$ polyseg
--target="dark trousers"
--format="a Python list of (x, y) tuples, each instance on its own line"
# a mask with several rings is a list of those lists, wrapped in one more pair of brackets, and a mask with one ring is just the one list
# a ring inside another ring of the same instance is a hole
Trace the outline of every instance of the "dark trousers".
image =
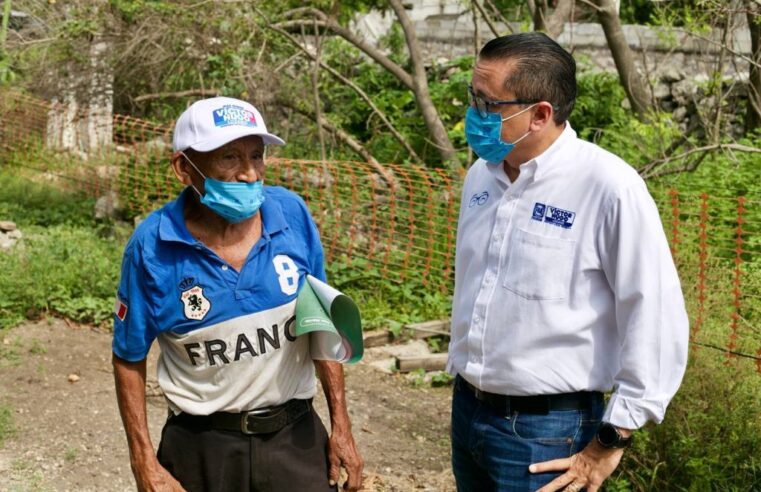
[(170, 416), (164, 427), (158, 453), (159, 462), (179, 481), (188, 492), (246, 491), (267, 492), (336, 492), (336, 487), (329, 486), (327, 448), (328, 434), (317, 414), (312, 410), (306, 416), (275, 433), (256, 435), (248, 435), (234, 431), (192, 428)]

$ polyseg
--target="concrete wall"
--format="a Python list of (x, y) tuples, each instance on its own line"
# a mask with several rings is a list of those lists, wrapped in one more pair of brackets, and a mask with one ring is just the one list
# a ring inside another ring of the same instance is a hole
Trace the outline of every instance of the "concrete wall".
[[(643, 71), (657, 76), (664, 71), (679, 70), (689, 77), (710, 75), (715, 70), (721, 35), (720, 31), (707, 34), (707, 40), (696, 38), (679, 29), (671, 30), (627, 24), (624, 28), (625, 37), (638, 56), (637, 61)], [(430, 62), (440, 62), (464, 55), (473, 55), (475, 31), (472, 14), (467, 3), (456, 0), (410, 0), (405, 3), (424, 49), (424, 57)], [(559, 43), (574, 54), (577, 60), (594, 68), (609, 71), (616, 71), (601, 25), (594, 23), (568, 23), (558, 39)], [(751, 54), (750, 36), (747, 28), (739, 28), (734, 33), (731, 50), (743, 56), (730, 57), (725, 70), (725, 76), (748, 74), (748, 62), (742, 58)], [(364, 33), (365, 37), (374, 41), (385, 34), (396, 19), (392, 12), (384, 13), (372, 12), (356, 19), (355, 28)], [(494, 37), (487, 24), (482, 20), (478, 23), (482, 44)], [(497, 29), (506, 35), (511, 30), (502, 23), (497, 23)], [(510, 28), (519, 33), (523, 26), (517, 23), (511, 23)]]

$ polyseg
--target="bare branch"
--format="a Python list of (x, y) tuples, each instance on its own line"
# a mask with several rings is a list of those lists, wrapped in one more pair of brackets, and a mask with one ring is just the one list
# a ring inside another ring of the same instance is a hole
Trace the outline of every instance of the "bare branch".
[[(674, 156), (655, 160), (647, 164), (640, 173), (644, 179), (652, 178), (672, 174), (691, 171), (697, 168), (699, 164), (707, 153), (718, 150), (727, 150), (750, 153), (761, 153), (761, 148), (752, 147), (740, 144), (720, 143), (694, 148)], [(661, 167), (668, 163), (682, 160), (690, 156), (699, 153), (704, 154), (697, 161), (681, 167), (657, 172), (648, 172), (643, 170), (651, 171), (657, 167)]]
[(416, 101), (421, 112), (430, 136), (435, 142), (443, 161), (449, 166), (456, 170), (460, 166), (456, 158), (456, 152), (451, 142), (437, 110), (430, 96), (426, 71), (419, 43), (411, 20), (407, 14), (401, 0), (388, 0), (400, 23), (404, 34), (413, 70), (412, 81), (412, 89), (415, 95)]
[[(320, 59), (320, 66), (343, 84), (351, 88), (359, 97), (363, 99), (389, 130), (397, 141), (403, 146), (415, 161), (422, 163), (421, 159), (415, 151), (407, 141), (390, 121), (386, 115), (359, 86), (324, 62)], [(317, 57), (300, 43), (288, 32), (268, 23), (268, 28), (274, 31), (284, 37), (300, 50), (299, 56), (303, 52), (314, 61)]]
[[(500, 35), (494, 24), (486, 13), (483, 7), (478, 0), (472, 0), (472, 4), (473, 4), (489, 27), (494, 36), (499, 37)], [(477, 30), (478, 19), (473, 19)]]
[(149, 100), (173, 98), (180, 98), (194, 96), (206, 97), (209, 96), (219, 96), (220, 91), (216, 89), (192, 89), (189, 90), (174, 92), (152, 93), (139, 96), (132, 99), (135, 103)]
[[(303, 13), (309, 14), (319, 19), (318, 25), (323, 26), (328, 28), (362, 51), (382, 66), (391, 73), (404, 85), (410, 89), (414, 89), (414, 84), (411, 76), (401, 67), (394, 62), (378, 49), (364, 40), (348, 29), (345, 28), (322, 12), (316, 9), (308, 7), (295, 9), (285, 14), (286, 18)], [(304, 23), (307, 27), (313, 26), (312, 22), (301, 20), (296, 20), (275, 24), (276, 26), (285, 29), (292, 27), (297, 27)], [(260, 14), (264, 17), (260, 10), (255, 8)]]
[[(511, 34), (515, 34), (516, 32), (512, 27), (509, 22), (499, 9), (495, 5), (492, 0), (485, 0), (485, 4), (488, 5), (493, 12), (506, 27)], [(530, 0), (528, 1), (534, 1)]]
[(317, 119), (315, 114), (298, 106), (287, 100), (281, 100), (280, 103), (284, 106), (290, 108), (306, 117), (310, 119), (333, 134), (347, 146), (359, 155), (380, 174), (392, 190), (396, 190), (395, 180), (392, 173), (377, 161), (367, 149), (358, 141), (345, 131), (323, 117)]

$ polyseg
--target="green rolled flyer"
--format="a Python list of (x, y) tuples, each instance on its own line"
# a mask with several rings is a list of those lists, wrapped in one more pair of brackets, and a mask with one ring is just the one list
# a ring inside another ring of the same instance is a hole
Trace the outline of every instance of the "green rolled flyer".
[(360, 313), (356, 304), (349, 297), (311, 275), (307, 275), (296, 302), (296, 336), (309, 335), (311, 357), (316, 360), (331, 360), (351, 364), (358, 362), (363, 357), (363, 342)]

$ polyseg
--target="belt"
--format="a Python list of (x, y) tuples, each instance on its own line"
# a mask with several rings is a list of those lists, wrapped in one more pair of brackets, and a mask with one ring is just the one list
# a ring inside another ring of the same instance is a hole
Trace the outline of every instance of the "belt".
[(292, 399), (285, 403), (277, 406), (236, 413), (218, 412), (208, 415), (194, 415), (183, 413), (170, 417), (170, 420), (195, 429), (204, 430), (212, 429), (216, 430), (237, 431), (247, 435), (266, 434), (276, 432), (288, 425), (298, 421), (312, 410), (312, 399)]
[(597, 403), (602, 404), (603, 400), (603, 393), (594, 391), (582, 391), (570, 393), (530, 396), (510, 396), (485, 392), (476, 387), (458, 375), (456, 380), (459, 387), (465, 389), (473, 394), (476, 399), (503, 415), (510, 415), (514, 412), (545, 415), (551, 411), (568, 410), (578, 410), (589, 409)]

